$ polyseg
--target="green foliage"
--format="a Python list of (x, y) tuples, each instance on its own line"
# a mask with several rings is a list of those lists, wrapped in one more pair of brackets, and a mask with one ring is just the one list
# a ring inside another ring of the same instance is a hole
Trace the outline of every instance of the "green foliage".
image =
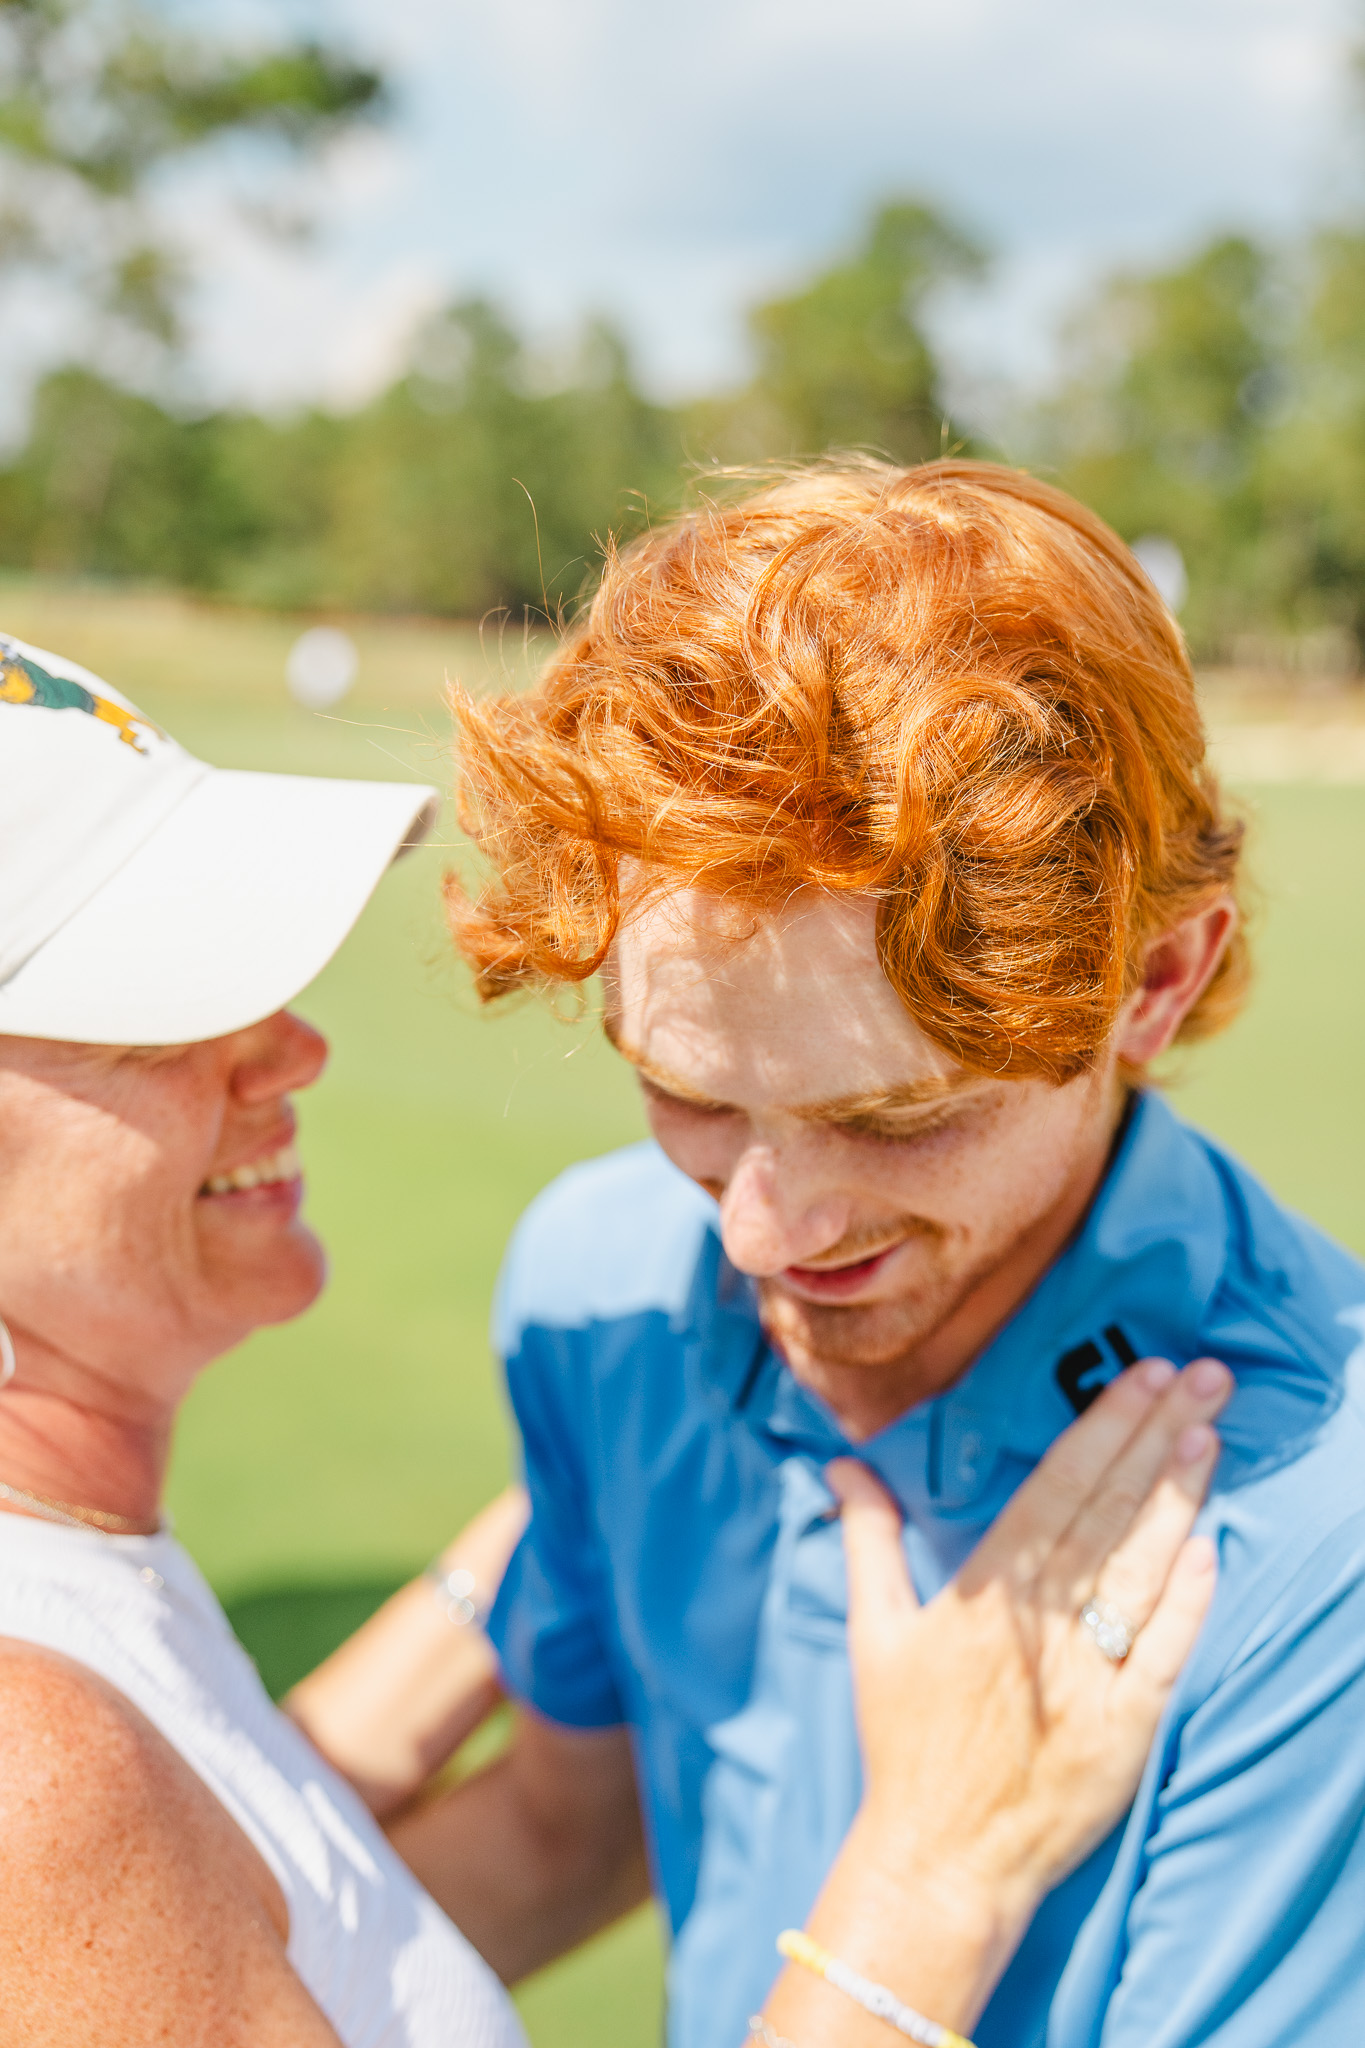
[(1130, 541), (1154, 530), (1175, 540), (1186, 558), (1192, 587), (1182, 620), (1196, 652), (1205, 658), (1340, 674), (1357, 667), (1365, 641), (1365, 231), (1347, 225), (1278, 251), (1258, 249), (1242, 238), (1219, 239), (1175, 269), (1112, 281), (1076, 325), (1070, 377), (1034, 428), (1033, 448), (1066, 486), (1101, 512)]
[(1263, 536), (1263, 457), (1266, 418), (1282, 396), (1284, 377), (1266, 256), (1243, 238), (1224, 238), (1172, 272), (1118, 278), (1105, 287), (1072, 330), (1072, 376), (1043, 424), (1044, 441), (1065, 485), (1102, 513), (1130, 540), (1155, 530), (1174, 540), (1196, 572), (1186, 622), (1196, 640), (1209, 646), (1235, 631), (1257, 587)]
[(622, 339), (603, 322), (588, 325), (572, 357), (551, 374), (493, 306), (478, 298), (457, 301), (417, 337), (406, 372), (370, 405), (345, 417), (312, 412), (282, 424), (231, 413), (187, 421), (84, 370), (64, 369), (41, 386), (28, 443), (0, 479), (0, 562), (66, 571), (155, 579), (260, 605), (480, 616), (499, 608), (558, 614), (590, 583), (609, 532), (623, 538), (678, 501), (690, 462), (747, 460), (867, 444), (907, 459), (938, 450), (944, 431), (936, 365), (921, 320), (929, 292), (978, 260), (965, 241), (926, 208), (906, 203), (882, 208), (860, 248), (804, 291), (754, 312), (760, 364), (753, 383), (724, 403), (672, 410), (650, 403), (635, 386)]
[(1297, 280), (1301, 311), (1285, 355), (1284, 374), (1294, 397), (1265, 439), (1263, 520), (1278, 544), (1269, 598), (1278, 617), (1309, 626), (1337, 626), (1365, 648), (1365, 232), (1343, 229), (1319, 235), (1299, 256)]
[(329, 548), (332, 600), (383, 610), (422, 610), (480, 615), (499, 606), (527, 606), (553, 614), (588, 581), (608, 532), (633, 529), (651, 497), (676, 490), (677, 456), (671, 418), (638, 395), (630, 380), (623, 345), (601, 324), (590, 328), (561, 388), (539, 392), (525, 349), (493, 308), (478, 300), (459, 303), (420, 337), (410, 374), (345, 426), (334, 476)]
[(38, 394), (29, 441), (17, 464), (0, 479), (0, 551), (6, 559), (66, 573), (76, 571), (164, 580), (190, 587), (212, 587), (217, 564), (251, 537), (258, 525), (249, 496), (224, 459), (232, 424), (222, 420), (180, 421), (146, 399), (117, 389), (83, 369), (67, 369), (48, 379)]
[(907, 463), (940, 453), (944, 425), (937, 365), (920, 321), (925, 300), (933, 290), (980, 267), (981, 253), (962, 235), (925, 205), (904, 202), (885, 206), (874, 217), (863, 245), (850, 260), (827, 270), (802, 292), (757, 308), (750, 320), (760, 359), (755, 393), (768, 400), (790, 438), (790, 453), (808, 453), (832, 447), (871, 446)]
[[(599, 322), (553, 374), (489, 302), (462, 298), (426, 327), (394, 386), (350, 416), (310, 412), (283, 423), (228, 412), (192, 419), (127, 388), (170, 393), (188, 256), (161, 233), (152, 195), (165, 168), (224, 138), (256, 138), (269, 175), (385, 104), (383, 80), (339, 50), (306, 40), (246, 48), (177, 23), (160, 0), (0, 0), (0, 288), (54, 281), (96, 317), (77, 366), (58, 370), (38, 391), (28, 442), (0, 476), (0, 564), (158, 581), (256, 605), (478, 616), (500, 609), (559, 614), (590, 584), (608, 533), (626, 537), (678, 501), (692, 471), (864, 447), (909, 463), (973, 443), (946, 412), (930, 321), (934, 295), (979, 275), (985, 258), (959, 227), (908, 197), (881, 205), (854, 246), (800, 288), (750, 310), (755, 373), (742, 390), (671, 409), (648, 402), (634, 382), (620, 337)], [(1348, 670), (1365, 646), (1365, 226), (1349, 221), (1294, 248), (1270, 250), (1223, 235), (1174, 266), (1110, 279), (1074, 322), (1062, 388), (1024, 422), (1016, 446), (1096, 509), (1130, 540), (1156, 533), (1178, 544), (1191, 576), (1183, 623), (1199, 656)]]
[[(367, 406), (346, 416), (313, 411), (282, 423), (230, 412), (189, 420), (86, 369), (59, 370), (39, 389), (28, 442), (0, 476), (0, 564), (161, 581), (256, 606), (481, 617), (493, 610), (558, 615), (590, 584), (608, 533), (626, 537), (679, 501), (691, 476), (709, 466), (868, 446), (908, 462), (971, 443), (944, 415), (942, 382), (927, 323), (932, 294), (977, 270), (982, 258), (957, 230), (927, 208), (904, 200), (878, 210), (859, 244), (801, 290), (754, 309), (755, 375), (741, 391), (672, 409), (649, 402), (636, 386), (621, 338), (602, 322), (588, 326), (568, 359), (548, 366), (487, 300), (459, 299), (420, 332), (399, 378)], [(1191, 574), (1183, 625), (1200, 658), (1349, 671), (1365, 643), (1365, 229), (1345, 226), (1280, 252), (1222, 236), (1172, 268), (1111, 279), (1072, 326), (1062, 387), (1026, 424), (1024, 456), (1099, 510), (1130, 542), (1153, 532), (1176, 542)], [(147, 327), (166, 288), (160, 253), (147, 249), (124, 256), (116, 290)], [(296, 95), (318, 112), (327, 97), (306, 63)], [(284, 58), (264, 102), (285, 117)]]
[(683, 413), (688, 445), (709, 457), (740, 463), (819, 453), (831, 449), (871, 449), (907, 463), (938, 455), (945, 446), (961, 446), (966, 438), (945, 416), (939, 370), (924, 324), (926, 304), (943, 286), (980, 273), (983, 255), (957, 228), (925, 204), (904, 200), (881, 206), (857, 247), (800, 291), (753, 308), (749, 321), (758, 370), (752, 384), (731, 397), (696, 403)]
[(607, 532), (628, 530), (644, 517), (648, 498), (676, 491), (678, 468), (673, 420), (634, 391), (619, 341), (602, 326), (589, 330), (569, 383), (544, 393), (530, 387), (531, 366), (520, 343), (490, 306), (474, 300), (457, 305), (421, 339), (413, 369), (368, 408), (344, 418), (312, 412), (282, 426), (238, 413), (186, 421), (81, 369), (61, 370), (40, 387), (28, 443), (0, 482), (0, 561), (66, 572), (150, 579), (283, 609), (317, 606), (478, 616), (501, 606), (556, 613), (587, 581)]
[(169, 31), (150, 6), (94, 0), (0, 0), (0, 146), (18, 158), (62, 168), (101, 193), (131, 195), (168, 156), (230, 131), (257, 130), (311, 143), (333, 124), (374, 106), (382, 87), (378, 75), (312, 42), (244, 55), (205, 37)]
[(226, 137), (256, 136), (299, 153), (382, 107), (383, 81), (342, 53), (310, 41), (243, 51), (206, 32), (189, 33), (169, 27), (153, 0), (0, 0), (0, 280), (56, 279), (89, 307), (163, 343), (173, 340), (180, 263), (159, 228), (147, 194), (154, 175), (193, 150)]

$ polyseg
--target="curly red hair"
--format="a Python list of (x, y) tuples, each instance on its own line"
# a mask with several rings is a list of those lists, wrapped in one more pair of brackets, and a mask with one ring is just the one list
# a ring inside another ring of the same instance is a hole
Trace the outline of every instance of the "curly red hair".
[[(1055, 488), (1005, 466), (951, 459), (907, 469), (863, 459), (789, 470), (736, 502), (705, 501), (608, 559), (596, 596), (529, 693), (475, 701), (455, 692), (462, 758), (462, 819), (489, 866), (476, 893), (449, 881), (451, 925), (486, 1000), (519, 987), (581, 981), (593, 974), (639, 895), (686, 882), (764, 910), (804, 886), (874, 895), (880, 962), (917, 1025), (969, 1068), (1063, 1082), (1092, 1066), (1156, 936), (1235, 887), (1242, 834), (1210, 773), (1188, 657), (1176, 624), (1126, 547), (1094, 514)], [(1229, 1018), (1246, 986), (1247, 960), (1240, 925), (1210, 985), (1184, 1022), (1182, 1039), (1209, 1033)]]

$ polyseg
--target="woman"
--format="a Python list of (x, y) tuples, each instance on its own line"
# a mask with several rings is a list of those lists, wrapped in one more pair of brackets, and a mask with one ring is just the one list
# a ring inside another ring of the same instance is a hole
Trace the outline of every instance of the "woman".
[[(6, 2042), (73, 2048), (156, 2039), (224, 2048), (481, 2048), (522, 2038), (502, 1988), (405, 1866), (356, 1792), (265, 1695), (207, 1588), (161, 1523), (161, 1485), (177, 1408), (201, 1368), (255, 1327), (299, 1313), (323, 1283), (322, 1251), (302, 1221), (291, 1095), (322, 1071), (322, 1039), (282, 1008), (334, 950), (397, 845), (412, 835), (429, 792), (218, 773), (194, 762), (98, 680), (15, 643), (0, 643), (0, 1572), (0, 1798), (5, 1844), (0, 1996)], [(857, 1466), (834, 1472), (845, 1506), (868, 1795), (809, 1930), (848, 1965), (914, 1999), (939, 2027), (968, 2027), (1042, 1894), (1109, 1828), (1131, 1797), (1159, 1712), (1207, 1604), (1213, 1577), (1208, 1546), (1186, 1540), (1211, 1470), (1227, 1376), (1152, 1364), (1126, 1375), (1075, 1425), (947, 1592), (919, 1613), (901, 1563), (894, 1510)], [(298, 1702), (322, 1744), (349, 1725), (351, 1774), (386, 1808), (417, 1789), (490, 1695), (487, 1663), (466, 1629), (440, 1637), (451, 1653), (420, 1698), (402, 1674), (432, 1655), (433, 1602), (414, 1589)], [(816, 1950), (780, 1979), (756, 2037), (849, 2047), (889, 2037), (885, 2023), (808, 1966)], [(1002, 1673), (984, 1700), (972, 1688), (983, 1655)], [(507, 1516), (481, 1539), (495, 1575)]]

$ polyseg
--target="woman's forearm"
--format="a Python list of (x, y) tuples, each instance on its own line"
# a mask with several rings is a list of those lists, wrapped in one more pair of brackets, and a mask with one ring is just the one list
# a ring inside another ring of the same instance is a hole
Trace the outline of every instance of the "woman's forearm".
[[(922, 1867), (907, 1850), (905, 1830), (864, 1811), (855, 1822), (805, 1927), (818, 1944), (863, 1976), (885, 1986), (927, 2018), (968, 2036), (1035, 1911), (1036, 1900), (1021, 1884), (941, 1862)], [(848, 1996), (799, 1964), (788, 1964), (764, 2007), (771, 2030), (798, 2048), (884, 2048), (896, 2037), (884, 2021), (862, 2011)]]
[(332, 1766), (348, 1779), (379, 1818), (386, 1818), (413, 1796), (486, 1718), (502, 1697), (496, 1658), (479, 1628), (455, 1631), (433, 1598), (430, 1586), (419, 1580), (402, 1587), (372, 1618), (288, 1695), (282, 1704)]
[[(422, 1577), (407, 1584), (331, 1656), (289, 1694), (283, 1705), (331, 1764), (350, 1780), (379, 1818), (391, 1816), (427, 1782), (503, 1698), (496, 1658), (480, 1626), (459, 1626), (459, 1608)], [(509, 1489), (489, 1505), (441, 1555), (442, 1572), (462, 1571), (471, 1588), (471, 1611), (490, 1605), (527, 1515), (521, 1489)]]

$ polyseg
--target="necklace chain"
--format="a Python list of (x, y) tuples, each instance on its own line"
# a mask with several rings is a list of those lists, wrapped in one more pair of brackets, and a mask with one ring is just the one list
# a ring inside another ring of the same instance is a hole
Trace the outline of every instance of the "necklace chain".
[(91, 1527), (107, 1534), (138, 1534), (159, 1533), (160, 1523), (156, 1532), (148, 1532), (144, 1523), (109, 1512), (58, 1501), (24, 1491), (5, 1483), (0, 1483), (0, 1499), (29, 1510), (44, 1519), (70, 1527)]

